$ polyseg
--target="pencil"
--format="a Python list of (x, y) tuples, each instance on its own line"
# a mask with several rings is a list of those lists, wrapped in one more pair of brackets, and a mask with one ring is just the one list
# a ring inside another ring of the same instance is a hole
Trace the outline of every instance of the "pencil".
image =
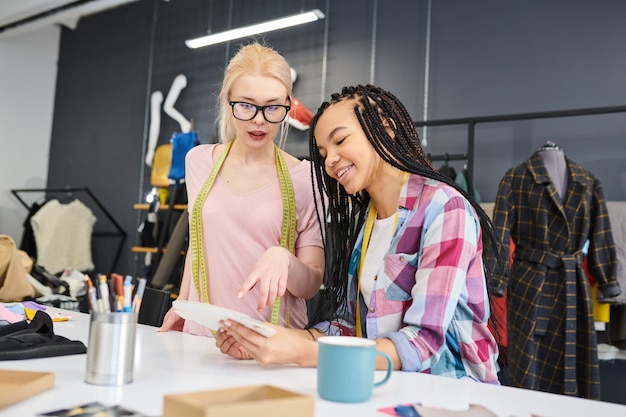
[(126, 312), (130, 312), (131, 310), (132, 287), (132, 276), (128, 275), (124, 278), (123, 285), (123, 311)]
[(111, 278), (113, 282), (113, 286), (115, 294), (116, 312), (123, 312), (124, 299), (123, 278), (120, 274), (112, 273)]
[(93, 312), (101, 312), (101, 308), (103, 308), (103, 306), (101, 306), (102, 302), (98, 302), (102, 300), (98, 300), (96, 287), (91, 286), (93, 287), (90, 287), (88, 293), (90, 304), (92, 305), (91, 310)]
[(109, 288), (106, 275), (102, 274), (98, 277), (102, 304), (103, 302), (103, 313), (107, 313), (111, 312)]
[(95, 312), (97, 313), (102, 311), (103, 307), (102, 303), (98, 296), (97, 287), (93, 285), (92, 278), (85, 274), (84, 275), (84, 279), (89, 307), (90, 312)]
[(104, 313), (104, 303), (102, 299), (102, 296), (99, 283), (97, 279), (95, 279), (95, 283), (94, 281), (92, 287), (95, 291), (96, 295), (96, 306), (94, 309), (95, 312), (100, 313)]
[(131, 311), (135, 312), (139, 312), (146, 284), (146, 278), (140, 278), (137, 285), (137, 290), (134, 297), (131, 309)]

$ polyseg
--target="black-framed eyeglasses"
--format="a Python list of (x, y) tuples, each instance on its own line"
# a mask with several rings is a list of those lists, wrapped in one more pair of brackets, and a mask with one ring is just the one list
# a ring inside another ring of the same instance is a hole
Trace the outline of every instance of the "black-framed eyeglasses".
[(275, 104), (263, 106), (258, 106), (250, 103), (237, 101), (229, 101), (230, 106), (231, 104), (233, 116), (237, 119), (243, 121), (247, 121), (251, 120), (261, 111), (266, 121), (272, 123), (280, 123), (285, 119), (291, 107), (287, 105), (277, 105)]

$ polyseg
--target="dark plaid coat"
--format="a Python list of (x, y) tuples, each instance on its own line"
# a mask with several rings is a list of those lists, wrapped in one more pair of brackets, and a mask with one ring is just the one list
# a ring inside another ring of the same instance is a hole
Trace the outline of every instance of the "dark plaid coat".
[(523, 388), (595, 399), (600, 397), (598, 358), (589, 282), (582, 268), (584, 244), (588, 241), (588, 266), (591, 274), (604, 294), (618, 295), (620, 291), (616, 276), (615, 249), (601, 184), (593, 174), (566, 158), (568, 173), (568, 183), (566, 192), (561, 200), (538, 153), (534, 153), (530, 159), (508, 171), (501, 180), (494, 210), (494, 224), (502, 241), (508, 247), (511, 237), (516, 246), (509, 281), (499, 283), (502, 289), (507, 288), (507, 372), (513, 385)]

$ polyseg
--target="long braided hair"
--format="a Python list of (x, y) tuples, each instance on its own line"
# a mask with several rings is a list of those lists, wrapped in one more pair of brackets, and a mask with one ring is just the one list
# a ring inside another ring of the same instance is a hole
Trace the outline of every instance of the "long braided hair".
[[(315, 192), (324, 197), (316, 200), (316, 212), (321, 226), (324, 231), (325, 259), (324, 288), (320, 293), (311, 316), (310, 325), (337, 318), (342, 312), (338, 310), (339, 306), (347, 307), (346, 299), (348, 292), (347, 281), (350, 258), (360, 230), (366, 218), (370, 197), (365, 189), (353, 195), (347, 193), (341, 184), (326, 173), (323, 159), (317, 146), (314, 131), (320, 116), (332, 105), (345, 100), (355, 99), (354, 111), (366, 136), (379, 156), (395, 168), (445, 183), (459, 191), (473, 206), (480, 220), (483, 239), (483, 258), (492, 314), (490, 319), (494, 321), (492, 298), (508, 269), (508, 254), (504, 252), (494, 231), (492, 222), (482, 208), (462, 189), (452, 180), (438, 172), (424, 154), (412, 119), (404, 106), (395, 96), (381, 88), (370, 85), (343, 87), (340, 94), (332, 94), (330, 102), (323, 102), (310, 125), (310, 155), (313, 163), (311, 170), (318, 188)], [(388, 135), (383, 120), (392, 130), (395, 137)], [(497, 325), (492, 321), (492, 330), (497, 333)]]

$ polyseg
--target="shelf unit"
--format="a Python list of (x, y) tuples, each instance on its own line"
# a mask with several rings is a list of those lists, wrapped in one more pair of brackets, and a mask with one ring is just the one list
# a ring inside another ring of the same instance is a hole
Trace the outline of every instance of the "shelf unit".
[[(137, 253), (157, 253), (157, 248), (155, 247), (131, 246), (131, 251)], [(185, 255), (185, 251), (180, 251), (181, 255)], [(162, 253), (165, 253), (166, 248), (162, 248)]]
[[(132, 206), (136, 210), (156, 214), (159, 225), (158, 236), (156, 236), (156, 246), (151, 247), (139, 246), (132, 246), (131, 251), (135, 253), (143, 254), (144, 266), (149, 266), (144, 270), (150, 286), (154, 288), (164, 288), (170, 280), (174, 271), (179, 266), (186, 255), (188, 242), (188, 221), (187, 204), (161, 204), (155, 209), (154, 205), (147, 203), (137, 203)], [(172, 194), (176, 202), (177, 186)], [(164, 219), (162, 224), (158, 219)]]
[[(158, 247), (132, 246), (131, 251), (135, 253), (157, 253)], [(150, 209), (150, 204), (146, 203), (137, 203), (133, 205), (133, 209), (141, 211), (146, 211)], [(175, 211), (182, 211), (187, 209), (187, 204), (173, 204), (175, 205), (171, 208)], [(158, 212), (166, 212), (170, 208), (168, 204), (159, 205)], [(165, 247), (161, 249), (161, 253), (165, 253), (166, 248)], [(181, 255), (185, 255), (185, 251), (181, 251)]]
[[(148, 210), (150, 206), (148, 203), (137, 203), (132, 206), (136, 210)], [(177, 211), (186, 210), (187, 208), (187, 204), (175, 204), (173, 207), (174, 210), (179, 210)], [(161, 211), (166, 211), (170, 208), (168, 204), (163, 204), (161, 205), (160, 205), (158, 210)]]

